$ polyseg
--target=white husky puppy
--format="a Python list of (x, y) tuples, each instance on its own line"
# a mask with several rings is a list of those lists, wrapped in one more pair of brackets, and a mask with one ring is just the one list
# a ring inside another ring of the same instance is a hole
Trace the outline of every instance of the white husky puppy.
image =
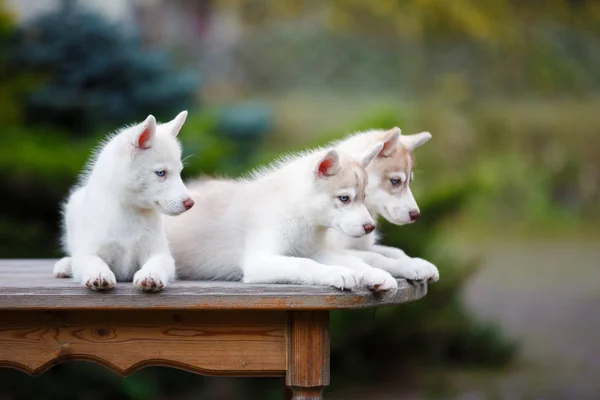
[(169, 250), (161, 214), (178, 215), (195, 205), (180, 177), (182, 166), (180, 145), (176, 138), (187, 116), (187, 110), (168, 123), (158, 125), (151, 114), (140, 124), (122, 129), (102, 146), (90, 163), (78, 186), (71, 194), (63, 209), (64, 225), (63, 247), (68, 256), (55, 263), (54, 273), (58, 278), (72, 275), (75, 280), (94, 290), (105, 290), (113, 288), (117, 280), (133, 280), (135, 286), (143, 290), (158, 291), (165, 287), (175, 276), (175, 265)]
[[(384, 271), (374, 272), (365, 278), (361, 271), (344, 266), (343, 257), (331, 257), (323, 253), (326, 234), (330, 228), (352, 237), (362, 237), (375, 229), (374, 222), (364, 204), (367, 176), (364, 169), (382, 149), (382, 143), (374, 143), (360, 152), (360, 157), (354, 158), (336, 149), (323, 149), (283, 159), (270, 168), (255, 173), (250, 179), (234, 180), (200, 180), (188, 185), (192, 198), (202, 205), (177, 218), (165, 217), (168, 238), (179, 276), (190, 279), (240, 279), (248, 283), (288, 283), (325, 285), (343, 289), (353, 289), (366, 279), (369, 286), (380, 286), (390, 275)], [(327, 263), (317, 262), (320, 258), (327, 259)]]
[[(416, 221), (420, 215), (420, 210), (409, 186), (414, 178), (414, 150), (432, 138), (429, 131), (411, 135), (401, 135), (400, 128), (394, 128), (388, 131), (373, 130), (353, 135), (335, 145), (351, 154), (359, 154), (362, 149), (375, 143), (384, 142), (383, 148), (376, 158), (367, 168), (368, 180), (365, 204), (375, 219), (380, 215), (393, 224), (402, 225)], [(395, 277), (413, 280), (425, 280), (436, 281), (440, 278), (438, 270), (432, 263), (420, 258), (412, 258), (400, 249), (376, 244), (377, 234), (358, 238), (350, 238), (331, 229), (327, 236), (330, 250), (358, 257), (373, 267), (387, 271)], [(353, 249), (347, 251), (342, 249)]]

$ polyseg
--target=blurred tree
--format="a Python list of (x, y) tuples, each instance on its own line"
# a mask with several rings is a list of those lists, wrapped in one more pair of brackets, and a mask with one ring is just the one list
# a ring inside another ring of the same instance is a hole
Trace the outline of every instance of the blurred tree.
[(26, 118), (30, 122), (48, 124), (63, 128), (75, 135), (81, 136), (101, 127), (113, 128), (119, 125), (140, 119), (151, 113), (160, 118), (171, 118), (178, 112), (191, 106), (198, 86), (197, 78), (190, 74), (176, 73), (170, 66), (169, 59), (165, 53), (145, 51), (136, 36), (126, 34), (123, 30), (100, 15), (76, 7), (72, 1), (65, 1), (60, 9), (35, 19), (18, 28), (11, 39), (8, 74), (17, 76), (23, 72), (34, 72), (44, 77), (43, 83), (30, 92), (25, 101)]

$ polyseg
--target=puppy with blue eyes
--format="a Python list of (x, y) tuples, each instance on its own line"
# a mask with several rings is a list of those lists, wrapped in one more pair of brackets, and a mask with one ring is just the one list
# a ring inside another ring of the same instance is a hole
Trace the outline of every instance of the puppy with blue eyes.
[(68, 256), (58, 261), (53, 268), (55, 276), (61, 278), (71, 276), (77, 281), (93, 290), (111, 290), (118, 281), (132, 281), (136, 287), (145, 291), (161, 291), (175, 276), (175, 264), (170, 252), (163, 224), (162, 214), (176, 216), (190, 209), (194, 204), (180, 176), (182, 169), (180, 142), (176, 138), (187, 117), (187, 111), (183, 111), (168, 123), (158, 124), (153, 116), (149, 115), (142, 123), (121, 129), (101, 146), (82, 175), (79, 183), (73, 190), (63, 208), (63, 247)]
[(374, 287), (389, 286), (388, 278), (396, 283), (388, 273), (365, 266), (372, 273), (364, 277), (360, 266), (348, 265), (345, 258), (326, 252), (324, 246), (327, 230), (334, 230), (344, 236), (356, 238), (366, 236), (375, 229), (374, 222), (365, 205), (365, 190), (368, 178), (365, 169), (382, 149), (382, 143), (374, 143), (351, 156), (334, 148), (320, 149), (284, 157), (270, 166), (257, 171), (243, 179), (206, 179), (190, 182), (188, 186), (193, 199), (202, 205), (179, 217), (165, 217), (165, 225), (172, 252), (177, 262), (179, 276), (186, 279), (241, 280), (248, 283), (285, 283), (332, 286), (341, 289), (354, 289), (363, 285)]
[[(415, 160), (414, 150), (429, 141), (432, 136), (428, 131), (410, 135), (403, 135), (398, 127), (388, 130), (372, 130), (355, 134), (334, 144), (350, 154), (359, 154), (364, 148), (373, 144), (383, 142), (383, 148), (366, 170), (368, 175), (365, 204), (373, 218), (381, 216), (389, 222), (396, 225), (403, 225), (415, 222), (420, 216), (420, 210), (410, 188), (414, 175)], [(396, 278), (425, 281), (438, 281), (439, 275), (437, 267), (428, 261), (417, 257), (411, 257), (399, 249), (377, 244), (377, 234), (358, 238), (351, 238), (329, 229), (327, 240), (330, 250), (338, 254), (345, 255), (351, 259), (359, 259), (374, 268), (386, 271)]]

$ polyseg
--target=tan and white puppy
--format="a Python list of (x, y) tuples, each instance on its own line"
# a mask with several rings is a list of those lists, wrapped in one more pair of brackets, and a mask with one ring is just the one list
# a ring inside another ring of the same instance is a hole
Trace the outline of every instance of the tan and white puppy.
[[(336, 147), (352, 154), (359, 152), (375, 143), (384, 142), (383, 148), (377, 157), (367, 168), (368, 178), (365, 205), (375, 220), (381, 214), (388, 222), (398, 225), (410, 224), (420, 217), (420, 210), (409, 186), (414, 179), (415, 158), (413, 153), (415, 149), (431, 139), (431, 134), (426, 132), (410, 135), (402, 135), (399, 127), (388, 130), (372, 130), (356, 134), (335, 144)], [(394, 277), (415, 280), (424, 280), (437, 281), (439, 277), (438, 269), (431, 263), (423, 259), (410, 257), (400, 249), (377, 244), (377, 235), (371, 235), (359, 238), (350, 238), (330, 230), (328, 234), (328, 245), (331, 250), (359, 258), (371, 266), (387, 271)]]
[[(368, 235), (375, 229), (374, 222), (364, 203), (367, 180), (366, 167), (380, 153), (383, 143), (374, 143), (353, 156), (334, 148), (322, 149), (286, 157), (246, 179), (230, 180), (207, 180), (192, 182), (188, 186), (192, 199), (199, 205), (178, 218), (165, 217), (166, 230), (171, 250), (175, 259), (179, 276), (190, 279), (215, 279), (240, 280), (250, 283), (283, 283), (327, 285), (342, 289), (353, 289), (363, 284), (375, 288), (395, 285), (396, 281), (387, 272), (370, 267), (358, 258), (353, 256), (349, 266), (345, 257), (325, 252), (326, 236), (330, 229), (343, 235), (356, 238)], [(363, 268), (369, 271), (365, 277), (362, 272)]]

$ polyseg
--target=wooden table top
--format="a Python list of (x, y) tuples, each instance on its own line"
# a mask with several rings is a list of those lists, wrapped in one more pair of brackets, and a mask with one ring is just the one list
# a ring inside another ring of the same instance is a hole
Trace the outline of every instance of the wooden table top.
[(69, 279), (54, 278), (52, 271), (55, 260), (0, 260), (0, 310), (139, 309), (155, 309), (238, 310), (242, 309), (265, 310), (328, 310), (370, 308), (398, 304), (416, 300), (423, 298), (427, 292), (427, 283), (411, 283), (404, 280), (398, 280), (398, 290), (392, 293), (375, 294), (367, 290), (351, 291), (341, 291), (331, 287), (278, 284), (247, 284), (239, 282), (213, 281), (177, 281), (169, 284), (162, 293), (143, 293), (136, 289), (131, 282), (118, 283), (115, 289), (107, 292), (95, 292)]

